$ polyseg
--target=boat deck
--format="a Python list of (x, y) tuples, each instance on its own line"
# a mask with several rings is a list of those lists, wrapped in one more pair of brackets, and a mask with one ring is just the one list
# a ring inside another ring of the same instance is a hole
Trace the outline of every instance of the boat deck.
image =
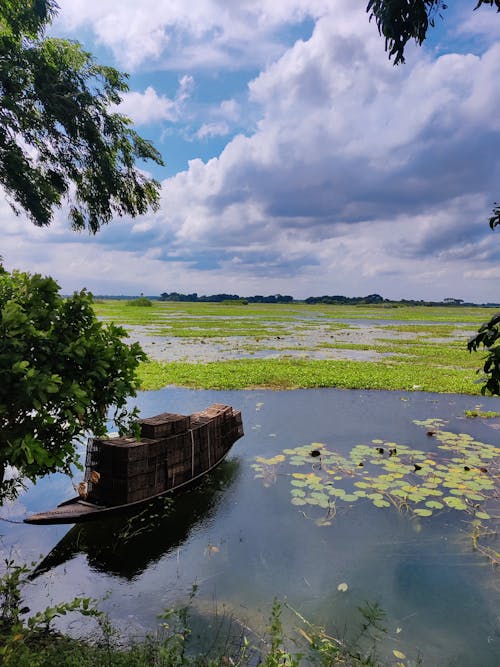
[(105, 507), (100, 507), (96, 505), (76, 498), (73, 502), (69, 502), (44, 512), (34, 514), (25, 520), (26, 523), (35, 523), (39, 524), (46, 523), (70, 523), (72, 518), (84, 519), (85, 515), (92, 515), (95, 517), (101, 511), (107, 510)]

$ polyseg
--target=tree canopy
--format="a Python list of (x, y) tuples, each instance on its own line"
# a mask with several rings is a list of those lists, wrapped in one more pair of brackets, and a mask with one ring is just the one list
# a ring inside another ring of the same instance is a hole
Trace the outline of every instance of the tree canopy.
[[(422, 45), (427, 36), (428, 28), (435, 26), (436, 17), (443, 17), (443, 11), (447, 9), (447, 4), (442, 0), (369, 0), (367, 8), (370, 18), (375, 20), (380, 34), (385, 38), (385, 46), (390, 58), (394, 58), (394, 65), (405, 62), (404, 53), (406, 45), (410, 40), (414, 39), (418, 45)], [(495, 6), (500, 13), (500, 0), (478, 0), (474, 8), (477, 9), (483, 5)]]
[(92, 296), (84, 290), (67, 299), (60, 296), (58, 284), (51, 278), (15, 271), (9, 274), (0, 266), (0, 483), (7, 465), (15, 466), (23, 476), (32, 479), (54, 471), (68, 472), (71, 464), (78, 460), (74, 440), (89, 431), (97, 435), (105, 434), (108, 409), (114, 408), (113, 418), (119, 428), (129, 428), (129, 423), (135, 412), (128, 413), (126, 399), (137, 391), (136, 368), (145, 355), (138, 344), (127, 345), (121, 339), (127, 336), (125, 330), (112, 324), (103, 324), (97, 320), (92, 307)]
[(482, 345), (487, 351), (482, 370), (483, 374), (482, 381), (484, 383), (481, 389), (482, 394), (490, 394), (500, 396), (500, 313), (496, 313), (489, 321), (483, 324), (475, 335), (468, 341), (468, 348), (469, 352), (478, 351)]
[(132, 128), (131, 120), (115, 110), (127, 89), (126, 76), (115, 69), (101, 65), (75, 41), (47, 37), (44, 32), (57, 11), (57, 4), (52, 0), (2, 0), (0, 7), (0, 182), (8, 196), (9, 203), (16, 212), (24, 210), (36, 226), (50, 225), (54, 210), (66, 200), (69, 204), (69, 214), (74, 230), (88, 229), (93, 234), (114, 216), (134, 216), (159, 207), (160, 184), (135, 165), (138, 160), (151, 160), (159, 165), (163, 164), (160, 154), (150, 142), (140, 137)]

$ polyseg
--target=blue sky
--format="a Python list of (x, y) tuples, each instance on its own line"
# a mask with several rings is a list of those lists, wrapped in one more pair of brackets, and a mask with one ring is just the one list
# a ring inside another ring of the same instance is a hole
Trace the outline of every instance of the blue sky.
[(474, 0), (455, 0), (423, 48), (409, 47), (405, 66), (392, 67), (374, 24), (368, 22), (364, 0), (99, 0), (59, 0), (60, 10), (51, 32), (78, 40), (102, 62), (130, 73), (130, 90), (119, 109), (131, 117), (140, 133), (153, 141), (164, 157), (165, 168), (147, 167), (162, 184), (161, 210), (135, 219), (115, 219), (95, 237), (72, 232), (63, 206), (50, 229), (37, 229), (1, 200), (2, 253), (6, 266), (55, 276), (65, 293), (85, 287), (97, 294), (158, 294), (164, 291), (209, 293), (232, 292), (243, 295), (283, 293), (301, 297), (324, 294), (363, 295), (376, 292), (388, 298), (440, 299), (451, 297), (479, 302), (500, 301), (500, 232), (491, 232), (486, 224), (494, 201), (500, 201), (500, 76), (500, 16), (487, 6), (473, 13)]

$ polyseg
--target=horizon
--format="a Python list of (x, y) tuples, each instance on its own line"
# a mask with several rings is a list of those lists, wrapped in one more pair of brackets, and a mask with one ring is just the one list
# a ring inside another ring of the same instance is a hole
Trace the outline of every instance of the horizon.
[[(397, 300), (388, 299), (380, 295), (383, 301), (371, 302), (362, 302), (362, 300), (374, 295), (355, 296), (339, 295), (310, 295), (304, 298), (298, 298), (292, 295), (276, 294), (258, 294), (250, 295), (226, 294), (222, 292), (216, 292), (212, 294), (201, 294), (197, 292), (186, 294), (174, 292), (165, 294), (179, 294), (179, 296), (186, 296), (197, 295), (198, 302), (205, 303), (227, 302), (258, 298), (266, 299), (276, 297), (290, 297), (293, 301), (275, 303), (271, 302), (267, 305), (285, 305), (289, 303), (305, 303), (307, 299), (338, 298), (344, 298), (352, 301), (359, 300), (359, 304), (352, 304), (346, 303), (345, 305), (353, 305), (374, 306), (392, 303), (400, 304), (425, 305), (429, 304), (442, 305), (450, 307), (465, 307), (469, 306), (486, 307), (500, 307), (500, 302), (478, 302), (466, 301), (460, 298), (446, 297), (440, 301), (435, 301), (420, 299), (412, 299), (404, 298)], [(162, 299), (162, 294), (112, 294), (91, 292), (94, 299), (115, 300), (132, 300), (142, 298), (169, 303), (180, 303), (197, 302), (187, 299), (180, 300), (170, 299)], [(333, 304), (319, 302), (308, 305), (344, 305), (340, 302)], [(230, 297), (223, 301), (211, 298), (221, 296)]]

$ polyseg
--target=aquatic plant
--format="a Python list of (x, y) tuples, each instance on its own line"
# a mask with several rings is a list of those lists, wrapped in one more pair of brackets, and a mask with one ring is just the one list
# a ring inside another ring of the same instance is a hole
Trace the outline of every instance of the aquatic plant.
[[(204, 388), (228, 389), (261, 387), (280, 388), (336, 387), (341, 388), (412, 390), (478, 394), (481, 389), (475, 381), (476, 357), (468, 354), (465, 347), (466, 327), (486, 314), (488, 309), (474, 308), (403, 307), (392, 311), (377, 309), (366, 305), (362, 307), (294, 304), (250, 304), (243, 309), (240, 304), (161, 302), (155, 300), (150, 308), (130, 308), (124, 300), (95, 303), (95, 311), (100, 317), (129, 326), (142, 326), (141, 335), (163, 338), (168, 345), (173, 344), (178, 352), (175, 363), (152, 362), (141, 367), (142, 389), (156, 389), (171, 384)], [(182, 363), (184, 348), (190, 354), (189, 346), (206, 343), (216, 345), (224, 343), (225, 349), (216, 351), (221, 359), (210, 363)], [(336, 356), (335, 350), (351, 350), (377, 353), (370, 360), (338, 359), (292, 359), (283, 355), (292, 351), (314, 355)], [(250, 357), (256, 351), (281, 351), (281, 358), (224, 360), (231, 353)], [(363, 338), (365, 328), (349, 324), (348, 319), (385, 320), (386, 325), (375, 322), (369, 326), (368, 341)], [(374, 330), (386, 335), (394, 332), (392, 338), (374, 338)]]
[(467, 418), (473, 418), (492, 419), (500, 417), (500, 412), (492, 411), (484, 411), (478, 408), (471, 410), (465, 410), (464, 413)]
[(313, 443), (286, 450), (271, 458), (257, 457), (253, 466), (256, 478), (261, 479), (265, 487), (277, 481), (278, 471), (290, 478), (292, 504), (305, 510), (313, 508), (323, 510), (315, 519), (318, 525), (331, 525), (340, 505), (348, 506), (362, 499), (378, 508), (393, 508), (420, 517), (430, 517), (438, 512), (453, 510), (465, 512), (476, 521), (475, 526), (492, 517), (487, 510), (488, 501), (499, 497), (499, 485), (500, 447), (477, 441), (469, 434), (444, 430), (445, 422), (439, 419), (430, 419), (425, 421), (416, 421), (437, 444), (433, 451), (426, 451), (404, 444), (375, 439), (369, 444), (358, 444), (345, 456), (328, 448), (324, 443)]
[(145, 297), (139, 297), (137, 298), (126, 302), (127, 306), (138, 307), (151, 307), (153, 304), (151, 300)]
[(177, 362), (165, 363), (151, 361), (141, 364), (138, 373), (142, 389), (151, 390), (173, 385), (209, 389), (231, 389), (266, 388), (279, 389), (333, 387), (345, 389), (377, 389), (478, 394), (480, 389), (474, 382), (471, 370), (445, 367), (438, 369), (430, 363), (398, 363), (393, 361), (375, 362), (364, 362), (348, 360), (323, 360), (283, 357), (276, 359), (242, 359), (229, 361), (202, 363)]

